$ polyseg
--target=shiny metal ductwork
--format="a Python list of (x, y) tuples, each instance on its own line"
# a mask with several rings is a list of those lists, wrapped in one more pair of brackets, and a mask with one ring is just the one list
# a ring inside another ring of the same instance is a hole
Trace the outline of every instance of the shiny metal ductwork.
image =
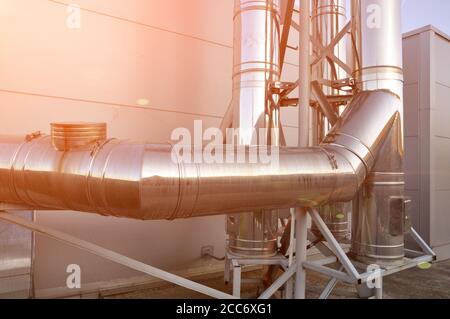
[[(50, 136), (37, 132), (24, 137), (0, 136), (0, 204), (2, 219), (73, 245), (131, 268), (211, 296), (232, 297), (110, 251), (40, 225), (36, 225), (3, 212), (10, 209), (41, 210), (70, 210), (138, 220), (168, 220), (227, 214), (228, 252), (225, 258), (227, 281), (229, 274), (229, 266), (233, 264), (233, 297), (239, 297), (240, 261), (271, 265), (264, 278), (267, 289), (260, 298), (268, 298), (285, 283), (284, 295), (289, 298), (295, 273), (295, 298), (305, 298), (306, 269), (316, 271), (333, 278), (320, 296), (326, 298), (339, 280), (356, 284), (361, 297), (367, 292), (364, 286), (372, 275), (370, 271), (360, 274), (361, 263), (395, 266), (380, 274), (384, 276), (433, 259), (435, 255), (414, 230), (410, 232), (426, 255), (411, 251), (405, 259), (404, 238), (409, 226), (404, 186), (403, 87), (400, 17), (400, 0), (352, 0), (352, 21), (346, 23), (345, 0), (300, 0), (300, 23), (291, 22), (295, 3), (289, 0), (290, 13), (280, 42), (280, 0), (235, 0), (234, 33), (233, 98), (220, 131), (235, 129), (222, 145), (209, 145), (197, 148), (187, 145), (158, 144), (108, 138), (106, 123), (52, 123)], [(290, 26), (300, 31), (299, 80), (295, 83), (281, 83), (280, 76), (282, 65), (280, 59), (288, 45)], [(296, 105), (299, 109), (299, 148), (285, 147), (280, 122), (280, 107)], [(286, 227), (278, 250), (278, 210), (294, 208), (290, 227)], [(348, 254), (340, 247), (341, 239), (347, 237), (349, 212), (344, 203), (352, 203), (352, 247)], [(307, 261), (307, 249), (315, 244), (326, 258), (318, 262)], [(341, 40), (351, 34), (352, 55)], [(280, 264), (287, 271), (270, 284)], [(308, 213), (316, 226), (311, 234), (308, 230)], [(368, 293), (380, 298), (382, 289), (376, 287)], [(288, 252), (290, 244), (289, 258), (269, 257)], [(299, 99), (289, 97), (298, 85)], [(337, 261), (343, 266), (339, 271), (329, 264)]]
[[(271, 108), (269, 96), (269, 86), (280, 81), (280, 59), (279, 55), (280, 33), (280, 5), (279, 0), (235, 0), (234, 17), (234, 56), (233, 79), (233, 93), (231, 107), (233, 120), (232, 128), (236, 129), (237, 141), (227, 141), (230, 143), (247, 146), (268, 144), (278, 146), (279, 140), (278, 134), (272, 134), (271, 129), (279, 129), (279, 113), (278, 109)], [(268, 256), (275, 255), (277, 251), (278, 227), (278, 215), (276, 211), (264, 210), (229, 216), (227, 220), (228, 248), (232, 253), (245, 256)], [(266, 129), (267, 133), (261, 141), (259, 129)]]
[[(52, 137), (37, 134), (27, 137), (0, 137), (0, 202), (23, 205), (38, 209), (71, 210), (145, 220), (185, 218), (199, 216), (302, 206), (313, 207), (330, 202), (347, 201), (353, 198), (368, 176), (385, 141), (399, 116), (400, 102), (397, 96), (385, 90), (360, 93), (347, 109), (322, 146), (314, 148), (281, 148), (276, 165), (257, 163), (229, 164), (225, 163), (199, 164), (174, 161), (173, 146), (106, 139), (93, 144), (89, 150), (59, 151), (53, 146)], [(248, 156), (253, 147), (244, 147), (244, 153)]]
[[(316, 207), (354, 200), (352, 254), (360, 260), (371, 262), (396, 261), (402, 259), (405, 225), (405, 211), (403, 161), (403, 140), (402, 65), (399, 0), (353, 0), (355, 63), (355, 77), (358, 90), (351, 102), (320, 144), (316, 147), (294, 148), (278, 147), (278, 135), (269, 131), (263, 140), (255, 138), (254, 129), (279, 129), (279, 110), (268, 104), (275, 98), (268, 89), (280, 79), (279, 61), (280, 21), (278, 0), (235, 0), (235, 30), (232, 115), (234, 128), (239, 128), (238, 143), (233, 146), (223, 145), (214, 150), (224, 158), (244, 156), (248, 159), (256, 152), (267, 153), (266, 143), (277, 148), (272, 152), (270, 163), (226, 161), (207, 163), (186, 160), (186, 156), (177, 157), (178, 151), (175, 146), (108, 139), (105, 124), (84, 124), (54, 123), (51, 136), (35, 133), (25, 137), (0, 137), (0, 203), (16, 204), (35, 209), (71, 210), (145, 220), (171, 219), (220, 214), (237, 214), (228, 219), (231, 247), (245, 254), (270, 255), (276, 252), (277, 228), (275, 209), (298, 207)], [(309, 109), (307, 84), (301, 88), (301, 114)], [(201, 158), (205, 149), (186, 151), (190, 158)]]
[[(280, 40), (280, 7), (279, 0), (235, 0), (234, 27), (234, 54), (232, 106), (233, 112), (233, 128), (239, 129), (239, 137), (238, 144), (243, 145), (256, 145), (266, 144), (267, 141), (258, 141), (258, 135), (254, 134), (256, 129), (279, 128), (279, 117), (278, 112), (269, 112), (269, 88), (269, 84), (278, 82), (280, 78), (279, 44)], [(275, 140), (272, 144), (277, 145), (279, 141)]]
[(404, 143), (403, 138), (403, 82), (402, 59), (401, 12), (401, 1), (383, 0), (361, 0), (353, 2), (353, 15), (355, 22), (354, 36), (357, 50), (355, 62), (356, 66), (355, 77), (359, 91), (387, 89), (399, 96), (401, 102), (398, 111), (399, 117), (394, 124), (394, 128), (382, 146), (383, 156), (376, 159), (373, 170), (354, 202), (352, 224), (352, 254), (359, 260), (369, 263), (392, 263), (401, 262), (404, 256), (404, 235), (408, 230), (408, 225), (404, 189), (405, 183), (403, 169)]
[[(312, 0), (312, 37), (324, 47), (328, 47), (335, 39), (344, 27), (347, 21), (346, 0)], [(350, 230), (349, 223), (349, 219), (351, 212), (351, 203), (333, 203), (319, 208), (319, 212), (322, 218), (335, 237), (339, 241), (348, 239)], [(348, 73), (329, 58), (323, 60), (313, 67), (313, 79), (318, 81), (318, 83), (335, 83), (346, 78)], [(324, 139), (330, 128), (330, 123), (324, 113), (316, 111), (314, 120), (310, 125), (315, 128), (313, 135), (314, 145), (320, 144)], [(337, 44), (334, 48), (334, 55), (343, 62), (346, 62), (347, 56), (347, 48), (345, 39)], [(338, 89), (334, 88), (328, 84), (323, 84), (319, 86), (325, 96), (337, 96), (343, 92)], [(314, 223), (311, 229), (314, 234), (320, 237), (320, 233)], [(334, 106), (334, 113), (338, 113), (339, 108)], [(322, 52), (314, 52), (318, 55)]]

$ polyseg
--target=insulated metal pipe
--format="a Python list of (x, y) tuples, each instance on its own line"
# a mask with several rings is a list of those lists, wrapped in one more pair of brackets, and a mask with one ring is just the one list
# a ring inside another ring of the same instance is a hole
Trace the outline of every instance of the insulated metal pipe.
[(364, 91), (368, 90), (387, 89), (401, 97), (403, 96), (403, 69), (402, 46), (401, 17), (401, 0), (360, 0), (360, 2), (355, 4), (357, 10), (361, 10), (359, 14), (353, 15), (361, 20), (356, 23), (360, 29), (356, 31), (361, 34), (355, 38), (360, 38), (358, 55), (359, 67), (355, 72), (355, 77), (360, 90)]
[[(399, 103), (398, 97), (388, 91), (381, 90), (370, 92), (364, 92), (357, 96), (330, 133), (321, 147), (300, 149), (282, 148), (271, 164), (229, 161), (218, 163), (198, 163), (177, 160), (178, 151), (173, 146), (110, 139), (99, 141), (87, 149), (60, 151), (53, 146), (52, 137), (36, 134), (27, 137), (0, 137), (0, 202), (24, 205), (38, 209), (72, 210), (113, 216), (147, 220), (185, 218), (208, 215), (293, 207), (315, 207), (329, 202), (344, 201), (352, 199), (371, 171), (382, 145), (398, 115)], [(255, 149), (247, 146), (243, 152), (248, 158)], [(216, 154), (222, 153), (231, 154), (225, 150), (217, 149)], [(231, 151), (236, 157), (239, 152)]]
[(300, 5), (300, 22), (299, 27), (300, 31), (299, 58), (299, 67), (300, 71), (299, 78), (299, 129), (298, 143), (299, 147), (306, 147), (311, 146), (311, 118), (310, 97), (311, 93), (310, 89), (311, 81), (311, 70), (310, 61), (311, 47), (310, 34), (311, 24), (310, 13), (311, 5), (310, 0), (301, 0)]
[(403, 81), (402, 58), (401, 11), (401, 0), (353, 0), (353, 16), (355, 20), (354, 41), (357, 52), (355, 77), (359, 90), (368, 91), (373, 90), (386, 89), (397, 95), (400, 99), (397, 112), (399, 116), (394, 125), (394, 129), (386, 139), (382, 148), (383, 156), (376, 159), (373, 170), (354, 202), (352, 224), (352, 254), (358, 259), (364, 262), (381, 264), (402, 262), (404, 255), (404, 235), (407, 230), (407, 222), (406, 201), (404, 191), (405, 179), (403, 169), (404, 146), (403, 127)]
[[(323, 47), (328, 47), (344, 27), (347, 21), (346, 10), (346, 0), (313, 0), (312, 21), (312, 36), (321, 43)], [(328, 59), (325, 59), (317, 64), (315, 75), (316, 77), (330, 81), (335, 81), (343, 79), (347, 77), (346, 71), (342, 69), (339, 65)], [(346, 39), (343, 39), (334, 47), (333, 52), (335, 56), (345, 63), (347, 59), (346, 48)], [(337, 93), (337, 90), (325, 85), (322, 89), (326, 95), (331, 95)]]
[(239, 129), (239, 145), (252, 145), (265, 144), (267, 141), (258, 141), (258, 136), (254, 129), (279, 128), (278, 114), (270, 116), (268, 108), (268, 90), (269, 84), (280, 81), (279, 49), (280, 41), (280, 5), (279, 0), (235, 0), (234, 19), (234, 50), (233, 85), (232, 107), (233, 111), (233, 128)]
[[(226, 137), (229, 143), (247, 146), (269, 144), (278, 147), (279, 137), (277, 130), (280, 126), (280, 116), (278, 108), (273, 107), (270, 103), (269, 88), (271, 84), (280, 81), (280, 0), (235, 0), (234, 17), (234, 53), (232, 111), (232, 125), (235, 135)], [(268, 256), (276, 254), (277, 242), (278, 216), (277, 212), (259, 210), (227, 217), (228, 247), (233, 253), (246, 256)], [(238, 140), (233, 139), (237, 136)]]
[[(311, 17), (310, 19), (311, 4), (311, 0), (300, 0), (300, 14), (299, 29), (300, 27), (299, 46), (300, 50), (299, 57), (299, 99), (298, 103), (299, 111), (299, 116), (298, 147), (305, 147), (311, 146), (312, 142), (311, 131), (312, 127), (311, 118), (312, 111), (310, 105), (311, 68), (310, 63), (311, 44), (310, 35)], [(306, 211), (303, 205), (296, 205), (296, 215), (295, 225), (296, 233), (296, 244), (295, 246), (297, 267), (294, 288), (296, 299), (305, 299), (306, 295), (306, 270), (302, 264), (306, 261), (307, 249), (307, 236), (308, 220)]]
[[(333, 43), (335, 39), (345, 26), (347, 21), (346, 12), (346, 0), (312, 0), (312, 36), (324, 49)], [(312, 67), (312, 75), (313, 81), (318, 81), (320, 87), (324, 95), (328, 96), (342, 94), (342, 92), (332, 87), (332, 84), (347, 77), (346, 71), (331, 58), (326, 57)], [(326, 135), (330, 128), (330, 118), (316, 111), (314, 121), (317, 124), (314, 131), (315, 143), (320, 143)], [(331, 51), (341, 62), (346, 63), (347, 59), (346, 36), (335, 45)], [(316, 46), (313, 53), (315, 55), (321, 55), (323, 49)], [(314, 94), (319, 103), (319, 98)]]
[[(343, 92), (331, 87), (331, 83), (344, 79), (348, 76), (345, 70), (336, 63), (330, 58), (325, 58), (313, 68), (313, 74), (317, 81), (323, 81), (327, 84), (321, 85), (315, 81), (312, 85), (312, 90), (321, 107), (322, 112), (317, 112), (316, 118), (317, 124), (316, 133), (317, 139), (316, 143), (320, 143), (336, 120), (338, 107), (332, 108), (325, 98), (326, 96), (337, 95)], [(312, 21), (312, 33), (314, 38), (325, 48), (331, 44), (345, 26), (347, 21), (345, 0), (313, 0)], [(339, 240), (343, 240), (347, 239), (349, 232), (349, 220), (351, 209), (351, 203), (335, 203), (318, 208), (320, 213), (324, 221), (335, 237)], [(347, 57), (346, 37), (336, 44), (333, 50), (334, 55), (343, 62), (346, 63)], [(314, 223), (311, 230), (316, 234), (320, 234), (318, 229)], [(330, 106), (328, 110), (325, 106), (326, 104)], [(317, 54), (321, 54), (320, 50)]]

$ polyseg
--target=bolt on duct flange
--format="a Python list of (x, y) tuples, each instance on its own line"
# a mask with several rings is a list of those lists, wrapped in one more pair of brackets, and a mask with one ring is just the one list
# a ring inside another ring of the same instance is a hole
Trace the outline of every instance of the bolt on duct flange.
[(51, 123), (51, 129), (52, 143), (55, 149), (59, 151), (63, 151), (84, 150), (89, 149), (94, 145), (107, 139), (107, 123), (81, 123)]

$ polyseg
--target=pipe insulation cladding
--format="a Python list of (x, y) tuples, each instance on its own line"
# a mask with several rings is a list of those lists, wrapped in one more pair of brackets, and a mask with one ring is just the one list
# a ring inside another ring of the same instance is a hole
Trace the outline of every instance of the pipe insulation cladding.
[[(234, 0), (233, 30), (233, 47), (232, 96), (229, 118), (224, 117), (224, 124), (235, 129), (236, 135), (231, 137), (224, 131), (227, 138), (226, 143), (236, 143), (229, 138), (236, 138), (239, 146), (250, 146), (265, 145), (278, 146), (280, 142), (280, 108), (276, 106), (280, 98), (275, 94), (271, 94), (271, 86), (279, 82), (281, 77), (280, 56), (280, 0)], [(228, 251), (241, 256), (255, 256), (264, 257), (276, 255), (277, 251), (278, 217), (278, 211), (265, 210), (231, 215), (227, 218), (226, 230), (228, 235)]]
[[(59, 150), (53, 145), (52, 136), (36, 135), (27, 138), (19, 137), (0, 137), (0, 202), (23, 205), (36, 209), (69, 210), (144, 220), (171, 219), (230, 213), (248, 212), (253, 210), (298, 207), (313, 207), (327, 203), (347, 201), (353, 199), (371, 171), (382, 147), (399, 117), (401, 103), (398, 96), (384, 89), (359, 93), (330, 132), (322, 145), (314, 148), (280, 148), (277, 166), (258, 163), (228, 163), (198, 164), (173, 161), (173, 146), (169, 145), (106, 139), (87, 148)], [(252, 147), (246, 147), (246, 152), (250, 152)]]

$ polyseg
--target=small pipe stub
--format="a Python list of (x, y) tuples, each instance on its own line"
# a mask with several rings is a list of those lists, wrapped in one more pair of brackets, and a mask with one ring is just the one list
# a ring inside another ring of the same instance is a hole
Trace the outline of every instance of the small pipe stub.
[(60, 151), (87, 150), (91, 149), (94, 145), (107, 139), (107, 123), (51, 123), (51, 131), (52, 143), (56, 150)]

